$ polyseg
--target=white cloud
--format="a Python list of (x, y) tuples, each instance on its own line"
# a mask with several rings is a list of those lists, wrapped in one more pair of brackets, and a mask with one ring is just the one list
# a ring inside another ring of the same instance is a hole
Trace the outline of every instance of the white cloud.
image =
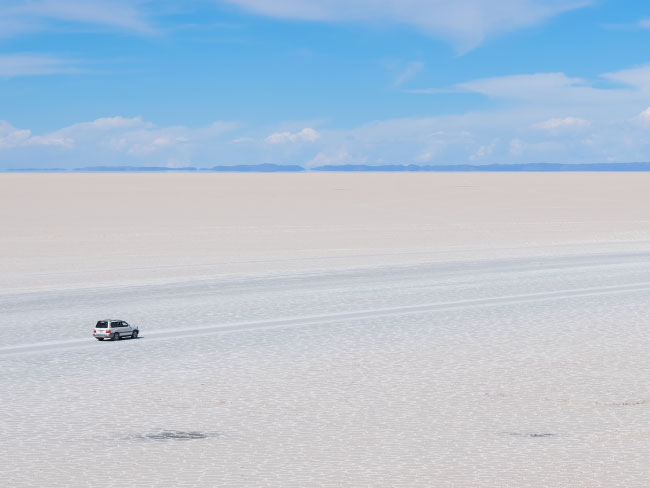
[(101, 136), (101, 143), (114, 150), (124, 152), (129, 155), (140, 156), (159, 153), (163, 150), (184, 154), (189, 150), (187, 146), (193, 143), (204, 145), (209, 145), (211, 140), (235, 128), (238, 124), (229, 122), (216, 122), (206, 127), (198, 128), (191, 128), (183, 126), (157, 127), (153, 123), (145, 122), (140, 117), (131, 119), (118, 117), (99, 119), (91, 123)]
[[(93, 121), (78, 123), (41, 135), (35, 135), (28, 129), (16, 129), (7, 122), (0, 122), (0, 150), (7, 154), (19, 149), (26, 151), (28, 147), (33, 151), (28, 161), (30, 167), (36, 167), (40, 164), (51, 166), (57, 164), (61, 167), (78, 167), (109, 164), (169, 164), (176, 165), (190, 162), (195, 155), (210, 162), (211, 154), (217, 146), (227, 143), (222, 137), (237, 126), (237, 123), (219, 121), (204, 127), (192, 128), (184, 126), (159, 127), (138, 117), (132, 118), (117, 116), (100, 118)], [(63, 153), (41, 152), (49, 148), (56, 147), (64, 149)], [(3, 156), (3, 160), (16, 164), (13, 159)]]
[(8, 77), (41, 75), (78, 73), (80, 71), (78, 67), (78, 61), (45, 55), (25, 54), (6, 54), (0, 56), (0, 77), (10, 78)]
[(319, 139), (320, 135), (318, 132), (311, 128), (305, 128), (296, 133), (286, 132), (280, 132), (269, 135), (264, 141), (270, 144), (280, 144), (300, 142), (314, 142)]
[(577, 130), (589, 128), (592, 122), (578, 117), (570, 117), (558, 118), (552, 118), (542, 122), (533, 125), (534, 128), (546, 130), (552, 132), (557, 132), (561, 130)]
[[(218, 122), (204, 127), (168, 126), (162, 127), (138, 117), (105, 117), (37, 135), (25, 128), (16, 128), (5, 122), (0, 127), (1, 165), (37, 166), (36, 161), (49, 166), (76, 167), (103, 164), (165, 164), (207, 166), (218, 164), (252, 164), (263, 162), (310, 165), (353, 163), (380, 164), (407, 164), (413, 162), (432, 164), (454, 164), (480, 161), (505, 163), (546, 162), (580, 163), (610, 161), (650, 161), (650, 121), (649, 94), (643, 87), (644, 66), (603, 75), (595, 80), (573, 78), (563, 73), (526, 74), (469, 81), (461, 84), (476, 93), (496, 100), (486, 110), (429, 117), (369, 121), (352, 128), (339, 129), (325, 126), (325, 121), (284, 122), (271, 129), (246, 127), (246, 135), (235, 133), (238, 123)], [(600, 82), (606, 77), (617, 82), (617, 86)], [(525, 80), (524, 86), (513, 85), (513, 79)]]
[(375, 22), (410, 25), (430, 35), (441, 38), (452, 43), (460, 51), (467, 51), (481, 44), (486, 38), (501, 33), (537, 24), (563, 12), (587, 6), (592, 0), (436, 0), (229, 0), (221, 0), (259, 14), (281, 18), (331, 22), (342, 21)]
[(405, 90), (409, 93), (418, 94), (448, 94), (477, 93), (493, 98), (520, 100), (542, 99), (547, 100), (549, 96), (556, 97), (559, 92), (566, 96), (570, 96), (572, 100), (581, 99), (592, 90), (585, 80), (578, 78), (572, 78), (563, 73), (536, 73), (532, 74), (520, 74), (476, 79), (443, 88), (436, 87)]
[(606, 80), (617, 84), (613, 87), (599, 87), (595, 82), (581, 78), (567, 76), (565, 73), (539, 73), (510, 75), (472, 80), (447, 87), (408, 90), (410, 93), (429, 94), (452, 93), (476, 93), (491, 98), (533, 104), (540, 107), (566, 107), (579, 106), (581, 111), (585, 106), (590, 106), (597, 112), (602, 111), (602, 106), (608, 106), (608, 110), (616, 110), (617, 106), (628, 110), (630, 103), (637, 103), (642, 100), (647, 100), (650, 95), (650, 65), (646, 65), (599, 75), (599, 81)]
[(58, 23), (77, 24), (101, 26), (143, 33), (150, 33), (154, 30), (147, 20), (143, 10), (145, 2), (141, 0), (35, 0), (30, 1), (18, 0), (0, 0), (0, 37), (6, 37), (52, 29)]
[(458, 89), (482, 94), (494, 98), (525, 99), (546, 99), (550, 94), (554, 94), (560, 91), (566, 92), (580, 90), (586, 88), (585, 81), (579, 78), (571, 78), (562, 73), (541, 73), (537, 74), (523, 74), (480, 79), (458, 84), (455, 88)]
[[(470, 81), (451, 87), (453, 91), (463, 90), (481, 94), (487, 97), (508, 102), (505, 106), (500, 104), (489, 110), (425, 118), (409, 118), (371, 122), (354, 129), (343, 131), (322, 131), (324, 146), (335, 148), (345, 144), (349, 151), (363, 148), (369, 161), (376, 163), (381, 159), (391, 163), (415, 161), (432, 164), (451, 164), (485, 160), (508, 163), (560, 161), (564, 162), (639, 161), (650, 160), (650, 135), (644, 132), (650, 123), (650, 109), (639, 112), (647, 105), (648, 93), (641, 89), (645, 67), (603, 75), (615, 79), (635, 80), (617, 88), (603, 87), (584, 79), (570, 77), (563, 73), (547, 73), (515, 75)], [(568, 110), (572, 116), (564, 115)], [(504, 139), (510, 142), (500, 144)]]
[(6, 121), (0, 121), (0, 149), (7, 149), (34, 146), (49, 146), (70, 147), (74, 143), (71, 139), (54, 135), (38, 136), (33, 135), (31, 131), (27, 129), (18, 129), (14, 127)]
[(472, 161), (476, 161), (481, 159), (492, 154), (500, 140), (499, 138), (496, 138), (489, 143), (490, 144), (481, 145), (478, 149), (469, 159)]
[(644, 91), (650, 91), (650, 65), (645, 65), (610, 73), (606, 73), (602, 75), (603, 78)]
[(521, 140), (519, 138), (515, 138), (510, 141), (509, 146), (509, 150), (512, 155), (516, 156), (520, 156), (524, 153), (525, 149), (525, 143)]
[(635, 118), (635, 120), (645, 127), (650, 126), (650, 107), (649, 107), (639, 113)]
[(155, 129), (154, 123), (144, 121), (141, 117), (137, 116), (132, 118), (119, 116), (104, 117), (93, 120), (93, 121), (77, 123), (59, 130), (56, 132), (70, 134), (76, 137), (94, 137), (98, 134), (108, 134), (112, 132), (122, 132), (132, 130)]
[(362, 157), (361, 160), (352, 156), (346, 149), (339, 149), (328, 152), (320, 152), (305, 165), (310, 168), (318, 166), (331, 165), (337, 165), (355, 163), (362, 163), (366, 161)]
[(116, 116), (112, 117), (107, 117), (99, 118), (93, 121), (85, 123), (76, 124), (75, 127), (79, 128), (83, 127), (103, 130), (118, 129), (136, 127), (143, 127), (150, 128), (154, 126), (152, 123), (146, 123), (139, 117), (128, 118), (120, 116)]

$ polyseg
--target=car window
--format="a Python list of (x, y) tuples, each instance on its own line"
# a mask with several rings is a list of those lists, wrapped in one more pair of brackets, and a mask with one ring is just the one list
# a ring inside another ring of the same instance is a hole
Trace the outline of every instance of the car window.
[(106, 321), (98, 321), (96, 325), (96, 328), (107, 328), (108, 326), (108, 322)]
[(115, 321), (111, 323), (112, 327), (120, 327), (122, 326), (120, 321)]

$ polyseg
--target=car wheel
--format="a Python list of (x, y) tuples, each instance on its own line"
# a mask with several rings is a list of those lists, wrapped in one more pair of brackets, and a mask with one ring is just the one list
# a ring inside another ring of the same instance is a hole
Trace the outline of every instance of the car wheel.
[(98, 336), (97, 340), (99, 341), (103, 341), (105, 339), (103, 338), (99, 338)]
[(113, 334), (112, 339), (114, 341), (120, 340), (120, 336), (117, 332)]
[(132, 332), (132, 337), (133, 339), (137, 339), (139, 334), (139, 332), (140, 331), (136, 330)]

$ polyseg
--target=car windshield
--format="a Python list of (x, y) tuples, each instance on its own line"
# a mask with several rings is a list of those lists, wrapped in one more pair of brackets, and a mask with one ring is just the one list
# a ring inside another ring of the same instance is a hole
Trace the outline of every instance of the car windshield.
[(96, 328), (107, 328), (108, 326), (108, 322), (106, 321), (98, 321), (96, 325)]

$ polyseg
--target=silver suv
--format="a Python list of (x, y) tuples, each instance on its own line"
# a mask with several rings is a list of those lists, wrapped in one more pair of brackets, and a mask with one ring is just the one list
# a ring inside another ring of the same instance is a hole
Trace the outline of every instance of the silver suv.
[(139, 327), (130, 325), (126, 322), (121, 320), (114, 320), (102, 320), (98, 321), (93, 331), (93, 335), (97, 340), (102, 341), (105, 339), (118, 340), (127, 337), (135, 339), (139, 336)]

